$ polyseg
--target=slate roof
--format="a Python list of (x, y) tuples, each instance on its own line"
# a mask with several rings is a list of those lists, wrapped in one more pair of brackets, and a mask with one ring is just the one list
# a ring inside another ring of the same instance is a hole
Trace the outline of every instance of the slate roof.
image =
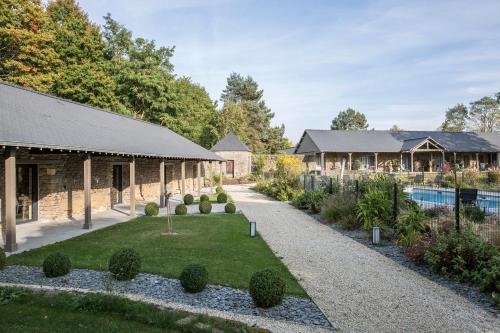
[(16, 86), (0, 82), (0, 146), (10, 146), (51, 148), (55, 149), (104, 153), (122, 154), (126, 155), (180, 159), (207, 160), (214, 160), (225, 161), (221, 157), (164, 127), (111, 112), (106, 111)]
[(500, 133), (447, 132), (431, 131), (402, 131), (398, 132), (384, 131), (353, 131), (331, 130), (313, 130), (309, 129), (304, 132), (295, 152), (298, 154), (302, 154), (318, 152), (364, 152), (368, 153), (373, 152), (399, 152), (406, 151), (428, 138), (430, 138), (443, 147), (446, 151), (455, 152), (500, 152)]
[(229, 133), (211, 148), (212, 153), (213, 152), (224, 151), (250, 151), (250, 149), (243, 143), (240, 140), (233, 132)]

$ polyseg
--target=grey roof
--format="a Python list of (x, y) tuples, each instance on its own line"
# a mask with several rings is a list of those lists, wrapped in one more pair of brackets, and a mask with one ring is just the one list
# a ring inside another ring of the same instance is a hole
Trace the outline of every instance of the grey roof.
[(224, 161), (224, 159), (183, 137), (164, 127), (128, 117), (19, 87), (0, 82), (0, 145), (9, 146), (34, 147), (59, 149), (153, 157), (202, 160), (215, 160)]
[(296, 147), (293, 147), (289, 148), (283, 149), (283, 153), (287, 155), (293, 155), (295, 153)]
[(500, 152), (500, 133), (447, 132), (431, 131), (401, 131), (397, 132), (385, 131), (352, 131), (330, 130), (309, 130), (305, 131), (297, 147), (295, 153), (300, 154), (318, 152), (395, 152), (407, 151), (427, 138), (432, 139), (447, 151), (456, 152)]
[(213, 152), (222, 151), (250, 151), (250, 149), (243, 143), (240, 140), (233, 132), (229, 133), (211, 148), (212, 153)]

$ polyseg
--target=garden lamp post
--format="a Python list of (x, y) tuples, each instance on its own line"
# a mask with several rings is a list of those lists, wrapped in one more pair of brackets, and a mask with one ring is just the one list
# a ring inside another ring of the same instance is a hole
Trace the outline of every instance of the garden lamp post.
[(249, 224), (250, 229), (249, 230), (249, 236), (252, 238), (256, 236), (256, 223), (255, 221), (251, 221)]

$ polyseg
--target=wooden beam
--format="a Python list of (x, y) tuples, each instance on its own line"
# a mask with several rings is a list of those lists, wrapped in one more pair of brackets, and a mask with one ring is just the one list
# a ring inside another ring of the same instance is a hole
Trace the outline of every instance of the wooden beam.
[(130, 183), (130, 209), (129, 216), (133, 218), (134, 217), (136, 216), (136, 209), (135, 188), (135, 166), (136, 168), (135, 161), (135, 157), (132, 157), (131, 161), (129, 163)]
[(16, 163), (16, 149), (12, 147), (7, 147), (5, 153), (5, 194), (5, 219), (6, 217), (5, 226), (6, 230), (5, 239), (5, 252), (12, 252), (17, 250), (16, 233)]
[(375, 168), (375, 172), (378, 172), (378, 153), (374, 153)]
[(201, 161), (197, 161), (197, 192), (198, 196), (201, 196)]
[(479, 153), (476, 153), (476, 168), (477, 170), (481, 169), (479, 167)]
[(350, 172), (352, 169), (352, 153), (348, 153), (349, 159), (349, 163), (348, 168)]
[(403, 159), (403, 155), (401, 152), (400, 157), (400, 165), (399, 170), (400, 174), (402, 171)]
[(181, 163), (181, 194), (184, 198), (185, 193), (186, 195), (185, 177), (185, 160), (182, 160)]
[(159, 164), (160, 180), (160, 207), (165, 207), (165, 161), (162, 159), (161, 159)]
[(411, 162), (410, 160), (411, 164), (410, 168), (411, 172), (414, 172), (414, 153), (415, 152), (411, 151)]
[(83, 229), (92, 229), (91, 206), (91, 153), (86, 153), (84, 160), (84, 214), (85, 216)]

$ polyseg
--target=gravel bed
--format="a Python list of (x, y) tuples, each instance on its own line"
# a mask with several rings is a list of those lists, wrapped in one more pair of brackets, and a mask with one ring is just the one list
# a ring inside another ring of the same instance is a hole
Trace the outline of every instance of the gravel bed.
[(109, 272), (105, 272), (82, 269), (74, 269), (66, 276), (54, 278), (45, 277), (41, 268), (28, 266), (8, 266), (0, 272), (0, 282), (44, 286), (87, 289), (94, 291), (135, 294), (163, 301), (179, 303), (201, 308), (207, 308), (247, 315), (261, 316), (279, 320), (285, 320), (308, 325), (316, 325), (326, 327), (331, 327), (330, 323), (316, 305), (309, 299), (300, 297), (286, 296), (281, 305), (268, 309), (263, 309), (255, 307), (250, 296), (246, 291), (227, 287), (210, 285), (202, 292), (195, 294), (185, 293), (179, 281), (151, 274), (141, 273), (133, 281), (117, 281), (112, 278)]

